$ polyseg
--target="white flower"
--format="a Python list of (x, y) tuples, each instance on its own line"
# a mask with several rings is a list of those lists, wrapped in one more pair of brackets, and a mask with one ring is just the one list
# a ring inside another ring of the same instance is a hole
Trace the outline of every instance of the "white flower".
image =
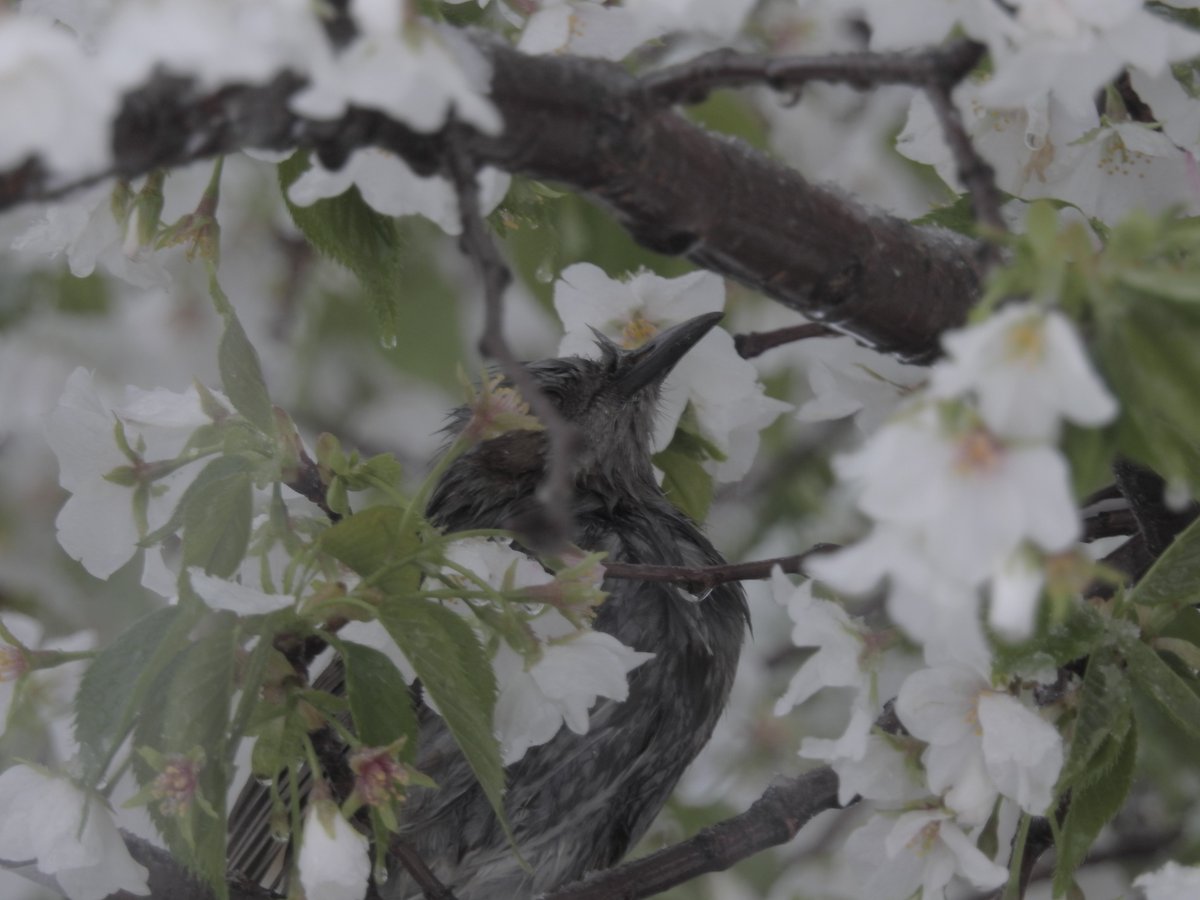
[(937, 555), (939, 567), (949, 576), (974, 587), (983, 581), (1026, 540), (1051, 553), (1066, 549), (1078, 537), (1079, 525), (1070, 489), (1069, 470), (1061, 454), (1054, 447), (1004, 444), (983, 427), (951, 427), (942, 423), (936, 408), (927, 405), (884, 426), (859, 450), (834, 461), (839, 475), (859, 487), (858, 507), (877, 522), (910, 533), (917, 542)]
[(857, 896), (874, 900), (907, 900), (919, 889), (922, 900), (941, 900), (948, 885), (955, 876), (961, 876), (981, 891), (996, 888), (1007, 880), (1007, 870), (991, 861), (958, 826), (950, 814), (940, 809), (910, 811), (897, 817), (877, 815), (847, 838), (844, 857), (858, 888)]
[(118, 96), (115, 87), (96, 76), (82, 48), (68, 33), (45, 20), (8, 15), (0, 16), (0, 120), (9, 124), (0, 131), (0, 171), (13, 169), (31, 156), (39, 157), (55, 176), (95, 175), (110, 163), (110, 122), (116, 112)]
[[(511, 541), (503, 541), (484, 538), (467, 538), (452, 542), (446, 547), (445, 555), (447, 560), (471, 572), (493, 589), (501, 590), (511, 571), (511, 588), (519, 588), (547, 584), (554, 580), (554, 576), (548, 572), (534, 559), (512, 548)], [(454, 568), (448, 567), (442, 570), (453, 579), (462, 582), (468, 587), (472, 586)]]
[(1050, 441), (1057, 439), (1060, 420), (1065, 419), (1086, 426), (1099, 426), (1111, 421), (1117, 411), (1116, 403), (1091, 366), (1073, 326), (1061, 313), (1025, 303), (1008, 305), (981, 323), (946, 334), (942, 341), (949, 357), (933, 368), (930, 387), (933, 396), (956, 397), (971, 391), (978, 397), (980, 414), (990, 430), (1002, 438)]
[[(456, 192), (450, 183), (441, 176), (420, 177), (399, 156), (377, 147), (355, 150), (340, 170), (327, 170), (316, 160), (290, 187), (288, 197), (299, 206), (308, 206), (320, 199), (337, 196), (354, 186), (358, 188), (365, 202), (378, 212), (391, 216), (422, 215), (430, 219), (450, 235), (461, 233), (461, 221)], [(488, 214), (502, 201), (512, 177), (489, 166), (479, 172), (481, 213)]]
[(1030, 553), (1017, 552), (1000, 566), (991, 581), (991, 601), (988, 608), (990, 626), (1000, 635), (1010, 640), (1022, 640), (1028, 638), (1033, 630), (1037, 607), (1045, 582), (1045, 570)]
[[(128, 387), (124, 404), (115, 407), (101, 400), (89, 371), (78, 367), (69, 377), (62, 397), (47, 423), (46, 438), (59, 461), (61, 486), (72, 493), (56, 519), (59, 541), (66, 552), (99, 578), (107, 578), (132, 556), (141, 537), (133, 511), (134, 490), (106, 479), (108, 473), (132, 463), (115, 443), (114, 426), (122, 422), (128, 443), (148, 463), (176, 458), (195, 429), (212, 421), (203, 412), (195, 387), (181, 394), (159, 389), (148, 391)], [(167, 489), (164, 493), (149, 492), (146, 514), (150, 530), (165, 522), (193, 473), (187, 466), (154, 482)]]
[(645, 31), (638, 19), (628, 8), (605, 5), (601, 0), (580, 0), (570, 3), (558, 1), (542, 4), (528, 20), (517, 45), (522, 52), (530, 54), (565, 54), (619, 60), (645, 41), (662, 33)]
[(519, 760), (529, 748), (549, 742), (564, 724), (578, 735), (588, 731), (590, 709), (601, 696), (622, 702), (628, 695), (627, 673), (655, 655), (632, 650), (611, 635), (587, 629), (578, 630), (556, 611), (549, 610), (531, 622), (534, 632), (544, 644), (540, 658), (531, 665), (505, 643), (501, 644), (492, 663), (500, 688), (494, 715), (494, 729), (500, 743), (505, 766)]
[(1010, 694), (993, 690), (987, 680), (969, 668), (949, 665), (918, 671), (907, 678), (897, 698), (896, 712), (910, 734), (930, 744), (923, 757), (930, 788), (945, 797), (946, 805), (967, 822), (982, 825), (990, 815), (998, 794), (1012, 800), (1028, 813), (1042, 815), (1053, 800), (1053, 790), (1064, 760), (1062, 740), (1056, 729)]
[(290, 595), (268, 592), (230, 580), (209, 575), (196, 566), (188, 569), (188, 577), (193, 590), (210, 609), (217, 611), (228, 610), (241, 616), (264, 615), (295, 605), (295, 598)]
[(308, 0), (207, 0), (202, 5), (186, 0), (159, 0), (153, 3), (122, 3), (99, 39), (100, 66), (111, 81), (123, 89), (144, 85), (159, 69), (193, 78), (201, 89), (213, 89), (229, 83), (260, 84), (287, 70), (303, 75), (310, 61), (327, 53), (328, 42)]
[(34, 262), (47, 262), (65, 253), (71, 273), (79, 278), (91, 275), (98, 265), (116, 277), (136, 287), (147, 288), (166, 287), (171, 281), (162, 265), (161, 259), (153, 250), (138, 243), (136, 210), (123, 221), (117, 219), (112, 203), (113, 185), (107, 182), (44, 208), (43, 217), (13, 241), (13, 248)]
[(108, 808), (100, 798), (89, 795), (64, 778), (51, 777), (24, 765), (15, 765), (0, 775), (0, 858), (11, 860), (36, 859), (38, 870), (55, 878), (70, 900), (99, 900), (119, 890), (141, 895), (149, 893), (146, 869), (131, 858)]
[(319, 800), (310, 804), (305, 819), (298, 861), (299, 877), (307, 897), (323, 900), (362, 900), (367, 891), (371, 867), (367, 839), (347, 822), (335, 805), (327, 800)]
[(1172, 861), (1154, 871), (1140, 875), (1133, 881), (1133, 886), (1141, 890), (1146, 900), (1179, 900), (1179, 898), (1200, 896), (1200, 867), (1186, 867)]
[[(654, 440), (655, 452), (668, 446), (686, 406), (691, 402), (701, 434), (727, 457), (722, 461), (707, 461), (706, 467), (718, 481), (736, 481), (748, 470), (758, 449), (759, 432), (790, 406), (765, 396), (753, 365), (738, 356), (731, 336), (721, 328), (713, 328), (675, 367), (662, 384)], [(724, 283), (712, 273), (698, 272), (670, 280), (642, 271), (623, 282), (611, 279), (595, 265), (581, 263), (566, 268), (555, 286), (554, 305), (566, 328), (559, 354), (595, 357), (599, 352), (590, 329), (594, 327), (626, 349), (636, 348), (665, 328), (724, 307)]]
[(996, 69), (996, 76), (984, 90), (984, 98), (991, 106), (1020, 106), (1032, 96), (1053, 91), (1070, 109), (1080, 113), (1092, 108), (1095, 93), (1127, 66), (1157, 75), (1172, 63), (1200, 54), (1200, 36), (1145, 9), (1142, 0), (1016, 0), (1016, 17), (983, 37), (988, 41)]
[(839, 784), (838, 792), (839, 804), (848, 805), (855, 796), (880, 804), (897, 807), (929, 795), (926, 785), (917, 778), (917, 769), (912, 760), (896, 746), (899, 739), (886, 735), (872, 733), (867, 736), (864, 751), (859, 758), (835, 757), (830, 760), (830, 766), (838, 776)]
[[(22, 651), (0, 639), (0, 733), (9, 719), (19, 680), (24, 679), (21, 695), (27, 703), (31, 698), (38, 721), (45, 725), (57, 760), (65, 760), (74, 756), (78, 749), (73, 733), (75, 693), (87, 664), (87, 660), (78, 660), (47, 668), (29, 670)], [(95, 633), (89, 630), (50, 640), (43, 640), (44, 629), (39, 621), (18, 613), (5, 613), (2, 623), (20, 643), (32, 651), (56, 651), (72, 653), (90, 650), (96, 646)]]
[(836, 740), (805, 738), (800, 748), (800, 756), (825, 760), (842, 759), (860, 759), (866, 751), (868, 735), (884, 701), (893, 695), (889, 690), (891, 658), (886, 649), (886, 642), (859, 620), (853, 619), (837, 604), (813, 597), (811, 580), (794, 587), (780, 571), (771, 574), (775, 601), (785, 606), (794, 624), (792, 639), (795, 646), (817, 648), (794, 675), (784, 695), (775, 703), (775, 715), (784, 715), (825, 687), (851, 688), (854, 692), (850, 720), (843, 734)]
[(863, 347), (851, 338), (834, 338), (799, 342), (797, 352), (806, 365), (806, 375), (813, 397), (797, 408), (796, 417), (800, 422), (815, 422), (839, 419), (853, 414), (857, 428), (864, 433), (872, 433), (881, 421), (891, 414), (907, 395), (928, 378), (928, 370), (924, 367), (903, 364), (892, 358)]
[[(1049, 197), (1075, 204), (1085, 214), (1114, 223), (1135, 208), (1157, 213), (1183, 204), (1186, 213), (1200, 212), (1200, 194), (1196, 182), (1194, 158), (1165, 135), (1142, 123), (1101, 120), (1094, 108), (1071, 110), (1054, 94), (1026, 98), (1008, 108), (995, 109), (983, 97), (984, 84), (966, 80), (955, 89), (954, 98), (978, 151), (994, 168), (999, 188), (1025, 200)], [(933, 165), (946, 183), (961, 191), (954, 160), (945, 142), (934, 111), (924, 93), (916, 93), (911, 102), (908, 120), (897, 140), (897, 150), (908, 158)]]
[(355, 41), (332, 57), (320, 56), (313, 59), (309, 84), (291, 98), (291, 108), (300, 115), (322, 120), (337, 119), (352, 105), (380, 111), (418, 131), (431, 132), (443, 127), (450, 115), (491, 135), (501, 131), (501, 118), (486, 95), (491, 75), (487, 62), (470, 42), (452, 29), (436, 29), (425, 24), (404, 24), (404, 5), (388, 0), (359, 0), (353, 9), (361, 31)]

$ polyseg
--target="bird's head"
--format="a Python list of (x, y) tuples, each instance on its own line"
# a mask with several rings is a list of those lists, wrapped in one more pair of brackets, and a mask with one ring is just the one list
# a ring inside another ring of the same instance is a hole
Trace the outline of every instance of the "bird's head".
[[(571, 460), (578, 483), (601, 491), (631, 489), (653, 482), (650, 452), (661, 384), (675, 366), (722, 318), (722, 313), (709, 313), (686, 321), (660, 332), (638, 348), (624, 349), (597, 331), (598, 356), (553, 358), (526, 364), (541, 390), (577, 432), (576, 452)], [(431, 502), (431, 512), (444, 514), (450, 511), (436, 509), (444, 503), (460, 502), (466, 497), (451, 498), (451, 493), (482, 491), (500, 501), (531, 492), (544, 474), (548, 443), (546, 433), (540, 430), (510, 430), (474, 445), (454, 464)], [(471, 425), (472, 411), (462, 407), (453, 414), (448, 430), (455, 435)]]

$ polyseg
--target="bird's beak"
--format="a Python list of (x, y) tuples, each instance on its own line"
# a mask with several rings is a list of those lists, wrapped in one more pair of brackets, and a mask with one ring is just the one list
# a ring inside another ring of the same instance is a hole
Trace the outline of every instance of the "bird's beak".
[(624, 399), (631, 398), (644, 388), (664, 378), (687, 352), (699, 342), (724, 316), (720, 311), (699, 316), (674, 326), (658, 334), (640, 347), (626, 354), (622, 360), (622, 370), (615, 383), (616, 392)]

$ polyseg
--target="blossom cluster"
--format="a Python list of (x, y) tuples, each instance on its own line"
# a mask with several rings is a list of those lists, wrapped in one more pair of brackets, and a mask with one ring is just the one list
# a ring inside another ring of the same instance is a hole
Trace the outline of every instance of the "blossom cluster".
[[(846, 853), (852, 858), (882, 855), (894, 863), (885, 879), (868, 874), (862, 889), (871, 897), (938, 896), (957, 873), (982, 890), (1003, 884), (1008, 872), (974, 845), (999, 808), (1001, 826), (1012, 830), (1019, 813), (1042, 815), (1051, 804), (1064, 759), (1063, 742), (1049, 711), (1036, 706), (1028, 689), (1055, 673), (1024, 672), (1019, 679), (994, 672), (991, 640), (1024, 640), (1034, 632), (1051, 559), (1073, 553), (1080, 533), (1067, 464), (1057, 446), (1063, 421), (1098, 427), (1115, 417), (1116, 403), (1090, 366), (1074, 328), (1061, 312), (1030, 302), (1008, 304), (978, 323), (944, 337), (947, 357), (932, 368), (926, 386), (915, 393), (858, 449), (834, 463), (871, 525), (867, 537), (843, 550), (813, 559), (806, 568), (820, 582), (846, 594), (863, 594), (886, 580), (887, 611), (896, 629), (872, 627), (814, 593), (810, 582), (795, 588), (777, 574), (775, 592), (795, 622), (794, 643), (818, 648), (797, 673), (776, 711), (782, 714), (828, 685), (853, 692), (849, 725), (837, 740), (805, 739), (800, 755), (827, 761), (839, 772), (842, 802), (857, 794), (873, 801), (880, 813), (849, 840)], [(905, 737), (878, 732), (875, 723), (885, 702), (891, 701)], [(903, 650), (905, 637), (920, 649), (921, 658)]]

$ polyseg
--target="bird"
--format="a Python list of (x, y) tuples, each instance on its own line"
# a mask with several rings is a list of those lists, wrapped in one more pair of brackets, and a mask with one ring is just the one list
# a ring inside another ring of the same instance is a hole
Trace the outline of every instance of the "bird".
[[(643, 837), (685, 770), (708, 741), (727, 702), (749, 621), (745, 594), (737, 582), (723, 583), (698, 597), (679, 584), (606, 578), (592, 627), (654, 657), (629, 672), (629, 694), (622, 703), (602, 697), (590, 711), (586, 734), (565, 729), (506, 768), (504, 808), (520, 858), (441, 718), (420, 705), (416, 768), (431, 776), (437, 788), (412, 787), (401, 810), (399, 838), (458, 900), (527, 900), (615, 864)], [(524, 364), (538, 387), (579, 434), (570, 504), (571, 542), (585, 551), (603, 551), (608, 561), (693, 567), (720, 565), (725, 561), (692, 520), (671, 503), (656, 481), (650, 453), (661, 385), (674, 366), (723, 316), (712, 312), (664, 329), (636, 348), (625, 349), (597, 331), (598, 356), (553, 358)], [(447, 531), (504, 527), (536, 513), (547, 464), (548, 440), (544, 430), (513, 430), (477, 444), (454, 461), (431, 492), (426, 511), (430, 522)], [(267, 836), (247, 836), (245, 823), (263, 804), (264, 786), (251, 782), (231, 813), (230, 871), (262, 885), (261, 867), (280, 847)], [(424, 896), (402, 865), (393, 865), (378, 894), (385, 900), (415, 900)], [(450, 415), (450, 436), (465, 426), (471, 413), (462, 407)], [(321, 678), (337, 687), (338, 673)]]

